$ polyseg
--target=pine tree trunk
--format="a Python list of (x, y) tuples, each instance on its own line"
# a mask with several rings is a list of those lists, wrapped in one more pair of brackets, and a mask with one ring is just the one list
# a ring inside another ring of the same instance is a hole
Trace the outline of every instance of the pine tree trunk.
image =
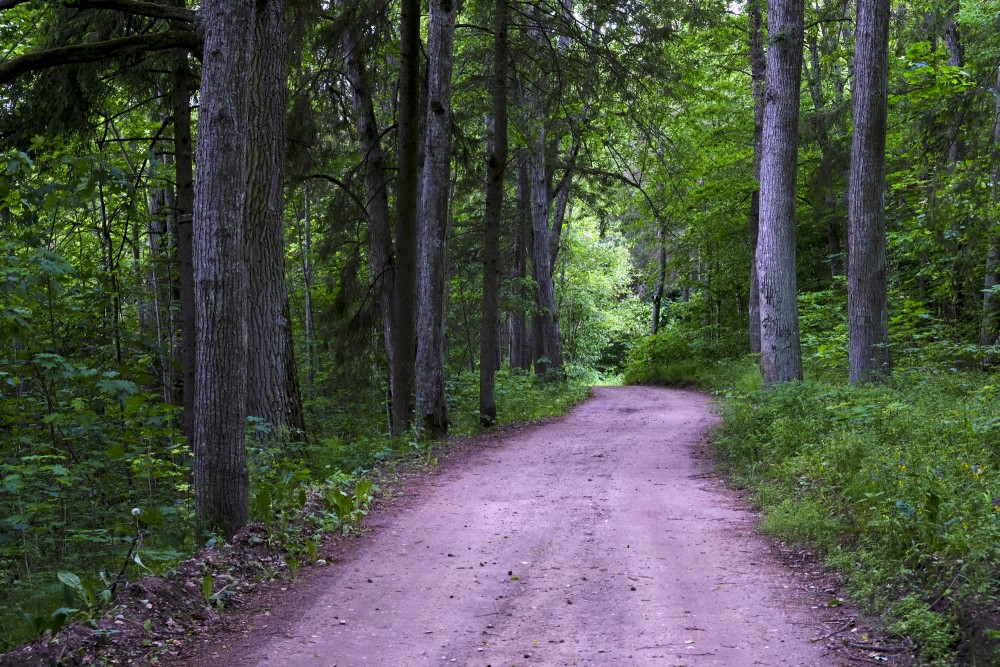
[(250, 56), (252, 45), (253, 0), (205, 0), (200, 10), (205, 30), (198, 140), (198, 178), (195, 185), (194, 239), (194, 274), (196, 313), (196, 393), (194, 415), (194, 473), (196, 512), (201, 530), (219, 529), (225, 537), (234, 535), (248, 520), (248, 474), (244, 441), (247, 401), (247, 278), (244, 235), (248, 125)]
[(172, 74), (175, 158), (175, 176), (176, 184), (174, 208), (174, 225), (176, 229), (179, 267), (178, 271), (181, 339), (181, 389), (183, 412), (183, 431), (190, 446), (194, 441), (194, 421), (196, 341), (193, 253), (193, 239), (194, 185), (190, 98), (191, 75), (187, 63), (188, 53), (182, 52), (177, 55), (177, 61)]
[(399, 378), (391, 366), (396, 358), (393, 326), (394, 312), (393, 304), (395, 272), (392, 253), (392, 232), (388, 198), (387, 169), (385, 155), (380, 142), (380, 133), (356, 24), (352, 22), (345, 33), (345, 48), (348, 79), (351, 85), (351, 100), (357, 119), (366, 195), (365, 211), (368, 228), (369, 268), (373, 291), (379, 307), (385, 351), (390, 364), (390, 392), (392, 396), (403, 395), (393, 384)]
[(401, 19), (399, 90), (397, 113), (398, 170), (396, 180), (396, 239), (394, 297), (394, 358), (391, 365), (393, 395), (392, 400), (392, 432), (397, 435), (404, 433), (411, 425), (412, 419), (416, 348), (416, 306), (418, 218), (420, 163), (420, 142), (419, 119), (420, 97), (420, 0), (401, 0)]
[(487, 170), (484, 224), (483, 279), (483, 300), (480, 363), (480, 418), (483, 426), (491, 426), (496, 420), (495, 374), (500, 366), (499, 326), (500, 232), (503, 219), (504, 187), (508, 153), (508, 127), (507, 91), (508, 63), (507, 30), (508, 12), (507, 0), (495, 0), (492, 97), (493, 109), (493, 136), (487, 151)]
[(433, 436), (443, 435), (449, 430), (445, 385), (444, 350), (445, 346), (444, 311), (446, 249), (450, 193), (451, 131), (451, 83), (456, 9), (453, 0), (432, 0), (430, 6), (430, 24), (427, 50), (429, 58), (428, 95), (425, 155), (422, 183), (418, 247), (418, 283), (416, 386), (417, 413), (425, 429)]
[(889, 0), (861, 0), (858, 10), (855, 68), (852, 90), (854, 102), (854, 127), (848, 209), (848, 289), (850, 382), (854, 384), (879, 380), (889, 374), (890, 364), (888, 344), (885, 209), (884, 199), (887, 108)]
[(761, 371), (765, 386), (802, 379), (802, 366), (796, 297), (795, 229), (798, 127), (803, 34), (803, 3), (799, 0), (775, 0), (768, 5), (768, 48), (766, 56), (766, 88), (762, 140), (760, 211), (760, 228), (757, 254), (760, 300), (761, 330)]
[(252, 307), (247, 312), (250, 339), (247, 369), (248, 375), (248, 414), (262, 420), (271, 430), (286, 427), (300, 428), (295, 418), (302, 410), (293, 405), (293, 397), (298, 394), (298, 381), (291, 369), (295, 368), (285, 273), (284, 202), (284, 169), (287, 93), (287, 40), (282, 0), (258, 0), (256, 4), (254, 35), (255, 46), (251, 63), (250, 128), (246, 214), (246, 254)]
[(758, 185), (751, 196), (748, 224), (751, 249), (751, 268), (748, 310), (749, 330), (749, 348), (751, 353), (761, 353), (760, 314), (760, 296), (756, 257), (759, 234), (759, 186), (762, 145), (766, 59), (763, 43), (762, 6), (763, 0), (749, 0), (747, 5), (749, 28), (749, 43), (752, 91), (754, 102), (754, 115), (753, 178)]

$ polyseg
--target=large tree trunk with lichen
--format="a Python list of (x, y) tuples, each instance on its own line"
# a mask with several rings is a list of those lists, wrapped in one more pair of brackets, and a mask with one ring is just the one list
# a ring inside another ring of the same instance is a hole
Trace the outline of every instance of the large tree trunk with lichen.
[(456, 7), (453, 0), (431, 0), (428, 45), (429, 67), (425, 154), (422, 182), (418, 246), (416, 398), (417, 416), (428, 433), (438, 436), (448, 431), (448, 417), (445, 387), (444, 348), (445, 344), (444, 315), (446, 245), (449, 213), (451, 145), (451, 84)]
[(854, 105), (854, 126), (848, 206), (848, 294), (850, 383), (856, 384), (885, 378), (889, 371), (885, 213), (885, 158), (887, 111), (889, 2), (885, 0), (861, 0), (858, 10), (855, 68), (852, 90)]
[(254, 0), (205, 0), (200, 10), (205, 29), (198, 139), (198, 177), (195, 187), (193, 258), (196, 313), (196, 392), (194, 410), (194, 472), (196, 513), (201, 530), (217, 530), (230, 537), (247, 522), (249, 483), (244, 439), (247, 404), (247, 279), (244, 238), (248, 125), (249, 68), (253, 42), (248, 26), (254, 20)]
[(284, 203), (284, 174), (287, 92), (287, 39), (282, 0), (257, 0), (254, 21), (254, 47), (249, 75), (251, 83), (246, 214), (246, 254), (251, 300), (247, 313), (249, 340), (247, 363), (248, 381), (248, 414), (262, 421), (267, 430), (260, 435), (287, 428), (300, 431), (304, 428), (295, 362), (285, 272)]
[(804, 7), (800, 0), (774, 0), (768, 4), (768, 48), (766, 56), (766, 89), (763, 115), (759, 239), (756, 253), (759, 283), (761, 330), (761, 372), (765, 386), (802, 379), (802, 365), (797, 308), (795, 234), (798, 131)]

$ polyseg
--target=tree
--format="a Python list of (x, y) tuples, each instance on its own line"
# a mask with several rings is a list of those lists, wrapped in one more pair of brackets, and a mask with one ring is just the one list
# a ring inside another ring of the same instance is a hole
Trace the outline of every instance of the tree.
[(754, 106), (753, 160), (752, 167), (755, 184), (749, 209), (749, 233), (751, 252), (751, 267), (748, 311), (749, 325), (750, 353), (761, 353), (760, 296), (758, 271), (756, 258), (759, 236), (759, 200), (760, 192), (759, 185), (762, 144), (766, 62), (766, 57), (762, 39), (762, 0), (750, 0), (747, 4), (750, 66), (751, 64), (751, 83)]
[(429, 59), (427, 117), (418, 242), (418, 289), (416, 381), (416, 404), (418, 416), (424, 428), (432, 435), (442, 435), (448, 431), (447, 399), (445, 394), (444, 339), (445, 255), (449, 214), (452, 131), (451, 96), (455, 22), (457, 11), (455, 0), (432, 0), (430, 7), (430, 24), (427, 50)]
[(381, 135), (376, 117), (371, 85), (363, 55), (357, 15), (350, 15), (344, 37), (347, 74), (351, 89), (351, 97), (360, 139), (359, 147), (363, 165), (365, 189), (364, 210), (368, 226), (369, 270), (381, 319), (383, 342), (390, 365), (390, 396), (403, 396), (408, 391), (394, 386), (400, 375), (393, 370), (396, 357), (393, 321), (394, 313), (395, 270), (393, 261), (392, 226), (389, 204), (387, 175), (388, 167), (380, 139)]
[(804, 12), (803, 3), (798, 0), (775, 0), (768, 5), (768, 44), (766, 63), (766, 88), (762, 141), (759, 243), (756, 256), (759, 281), (761, 329), (761, 366), (763, 382), (766, 386), (802, 379), (802, 361), (799, 336), (796, 281), (795, 236), (798, 124)]
[(416, 354), (416, 317), (418, 184), (420, 172), (419, 94), (420, 20), (420, 0), (402, 0), (401, 9), (399, 89), (397, 107), (397, 135), (398, 169), (396, 179), (396, 190), (394, 316), (393, 321), (395, 341), (393, 347), (395, 358), (391, 360), (392, 385), (392, 431), (397, 434), (404, 432), (411, 424)]
[(258, 0), (255, 7), (254, 26), (254, 48), (250, 68), (251, 88), (249, 114), (248, 174), (245, 235), (246, 257), (251, 298), (247, 312), (250, 339), (248, 353), (248, 414), (261, 419), (272, 428), (290, 427), (301, 432), (304, 428), (294, 353), (285, 274), (284, 188), (287, 92), (287, 34), (282, 0)]
[(504, 187), (508, 156), (508, 113), (507, 100), (508, 54), (507, 34), (508, 14), (507, 0), (494, 0), (494, 30), (491, 91), (493, 136), (488, 143), (483, 253), (483, 302), (480, 365), (480, 418), (484, 426), (492, 425), (496, 420), (495, 374), (500, 367), (499, 313), (500, 251), (499, 245), (504, 203)]
[(854, 105), (854, 128), (848, 208), (849, 223), (848, 290), (850, 380), (852, 384), (878, 380), (888, 374), (890, 366), (888, 338), (886, 242), (885, 231), (885, 154), (887, 113), (889, 4), (887, 0), (860, 0), (858, 10), (855, 68), (852, 90)]
[(194, 276), (196, 311), (196, 389), (194, 417), (194, 470), (196, 513), (202, 529), (217, 529), (227, 536), (235, 534), (248, 520), (249, 480), (244, 439), (247, 410), (247, 280), (244, 233), (247, 180), (249, 85), (246, 73), (251, 71), (252, 31), (246, 30), (254, 19), (254, 0), (206, 0), (201, 9), (205, 34), (205, 57), (203, 61), (198, 141), (198, 175), (195, 186), (194, 237)]

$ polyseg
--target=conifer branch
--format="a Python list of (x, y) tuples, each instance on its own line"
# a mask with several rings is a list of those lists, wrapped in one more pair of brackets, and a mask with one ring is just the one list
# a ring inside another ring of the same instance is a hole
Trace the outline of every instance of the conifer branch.
[(202, 45), (194, 31), (180, 30), (170, 30), (161, 32), (149, 33), (91, 43), (59, 47), (28, 53), (0, 62), (0, 84), (7, 83), (26, 73), (65, 65), (95, 62), (128, 55), (179, 48), (183, 48), (200, 57)]

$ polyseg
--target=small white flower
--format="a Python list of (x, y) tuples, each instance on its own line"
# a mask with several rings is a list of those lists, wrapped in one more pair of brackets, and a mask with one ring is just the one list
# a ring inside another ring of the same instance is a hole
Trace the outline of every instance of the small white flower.
[(131, 510), (131, 514), (134, 516), (138, 516), (142, 513), (141, 512), (140, 508), (136, 507)]

